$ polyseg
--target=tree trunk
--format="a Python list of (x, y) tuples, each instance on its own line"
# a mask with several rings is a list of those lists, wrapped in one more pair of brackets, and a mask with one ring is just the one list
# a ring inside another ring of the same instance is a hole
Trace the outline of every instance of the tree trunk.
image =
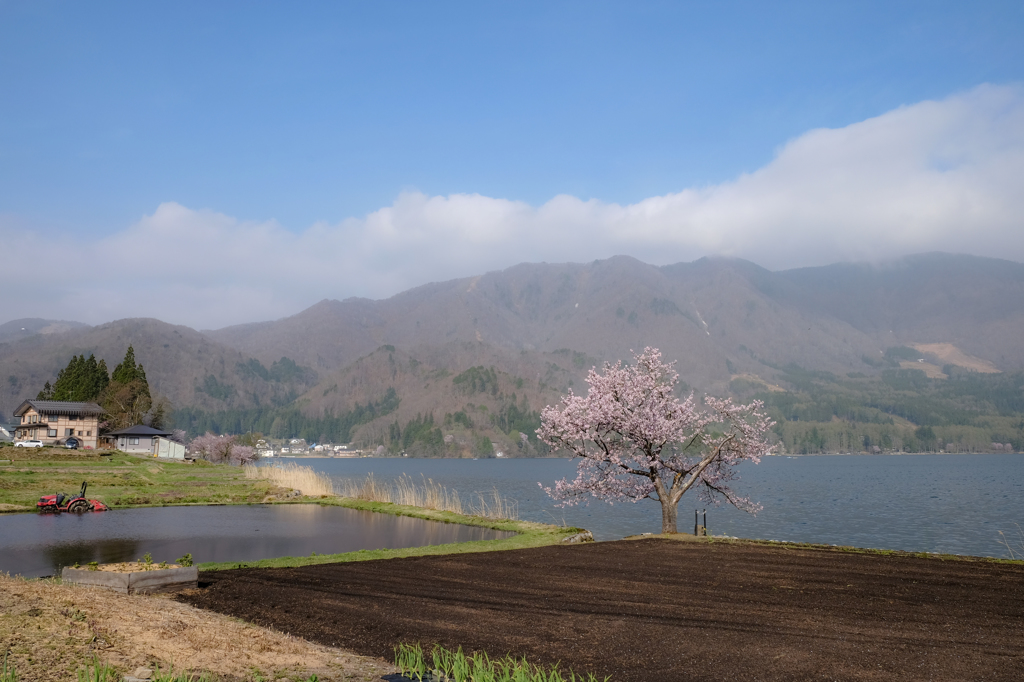
[(674, 503), (669, 499), (662, 498), (661, 502), (662, 518), (662, 534), (678, 532), (677, 527), (678, 503)]

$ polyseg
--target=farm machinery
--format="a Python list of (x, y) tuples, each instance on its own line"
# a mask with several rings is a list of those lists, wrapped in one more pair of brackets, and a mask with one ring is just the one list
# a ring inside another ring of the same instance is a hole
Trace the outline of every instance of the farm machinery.
[(88, 484), (83, 480), (81, 491), (76, 495), (61, 493), (41, 497), (37, 503), (37, 509), (43, 513), (55, 513), (66, 512), (79, 514), (89, 511), (106, 511), (110, 509), (103, 502), (93, 499), (86, 499), (85, 495)]

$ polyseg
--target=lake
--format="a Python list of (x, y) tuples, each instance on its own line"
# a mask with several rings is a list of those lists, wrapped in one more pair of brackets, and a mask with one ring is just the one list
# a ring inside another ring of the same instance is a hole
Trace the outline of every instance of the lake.
[[(1024, 525), (1024, 455), (993, 455), (813, 456), (765, 458), (760, 465), (742, 465), (736, 491), (761, 503), (764, 508), (756, 517), (727, 506), (706, 506), (689, 492), (679, 506), (680, 531), (692, 531), (693, 510), (706, 508), (710, 532), (740, 537), (998, 557), (1007, 556), (998, 532), (1016, 535), (1018, 522)], [(53, 574), (63, 564), (133, 560), (150, 551), (156, 561), (171, 561), (188, 552), (198, 561), (249, 561), (264, 558), (436, 544), (502, 537), (497, 531), (317, 505), (254, 505), (240, 506), (147, 508), (75, 515), (0, 514), (0, 571), (36, 576)], [(392, 458), (305, 458), (276, 460), (312, 467), (336, 479), (361, 478), (372, 472), (380, 482), (406, 475), (430, 479), (460, 493), (464, 501), (474, 493), (488, 493), (494, 489), (517, 501), (520, 519), (587, 528), (601, 541), (660, 530), (660, 506), (652, 500), (612, 505), (593, 500), (588, 506), (558, 508), (537, 484), (552, 485), (558, 478), (574, 476), (575, 463), (567, 459), (493, 459), (471, 460)]]
[(211, 561), (247, 561), (284, 556), (301, 556), (385, 548), (399, 548), (508, 537), (514, 533), (341, 508), (304, 505), (199, 506), (128, 509), (81, 514), (7, 514), (0, 516), (0, 571), (31, 577), (56, 574), (64, 566), (95, 561), (106, 563), (138, 559), (150, 552), (155, 562), (172, 562), (189, 552), (197, 563)]
[[(679, 505), (679, 531), (692, 531), (694, 510), (707, 508), (709, 531), (739, 537), (984, 556), (1007, 556), (998, 532), (1017, 535), (1017, 523), (1024, 525), (1024, 455), (1014, 454), (943, 455), (834, 455), (764, 458), (760, 465), (744, 464), (734, 489), (765, 507), (756, 517), (727, 506), (715, 507), (704, 504), (688, 492)], [(372, 472), (380, 482), (405, 474), (427, 478), (466, 495), (496, 489), (518, 501), (520, 519), (579, 526), (591, 530), (600, 541), (646, 532), (660, 532), (660, 506), (652, 500), (612, 505), (597, 501), (581, 507), (557, 508), (536, 484), (553, 485), (558, 478), (575, 476), (575, 463), (567, 459), (503, 459), (453, 460), (398, 458), (299, 458), (282, 460), (312, 467), (335, 478), (360, 478)]]

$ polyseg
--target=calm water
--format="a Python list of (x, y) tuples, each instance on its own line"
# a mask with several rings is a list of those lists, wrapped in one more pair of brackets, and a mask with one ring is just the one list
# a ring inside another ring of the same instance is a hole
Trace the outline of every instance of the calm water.
[(283, 556), (303, 556), (316, 553), (337, 553), (364, 549), (397, 548), (499, 538), (513, 534), (485, 529), (318, 505), (255, 505), (235, 506), (146, 508), (77, 515), (6, 514), (0, 517), (0, 571), (32, 577), (56, 574), (63, 566), (94, 561), (105, 563), (139, 559), (148, 551), (156, 562), (171, 562), (188, 552), (197, 561), (246, 561)]
[[(1006, 556), (998, 531), (1017, 534), (1016, 523), (1024, 524), (1024, 455), (847, 456), (768, 457), (759, 465), (744, 465), (736, 490), (760, 502), (765, 508), (755, 517), (725, 506), (708, 508), (708, 526), (712, 533), (743, 537), (986, 556)], [(198, 561), (246, 561), (271, 557), (425, 545), (500, 537), (505, 534), (481, 529), (316, 505), (255, 506), (176, 507), (123, 510), (82, 515), (0, 514), (0, 570), (30, 576), (49, 575), (68, 564), (136, 559), (149, 551), (156, 561), (172, 561), (188, 551)], [(405, 474), (434, 480), (467, 496), (495, 489), (518, 501), (519, 518), (588, 528), (599, 541), (660, 530), (660, 507), (652, 501), (611, 505), (595, 501), (583, 507), (557, 508), (538, 486), (575, 474), (575, 463), (565, 459), (524, 460), (330, 459), (293, 460), (337, 478), (361, 478), (372, 472), (382, 482)], [(680, 531), (692, 530), (693, 509), (705, 507), (690, 493), (680, 503)]]
[[(888, 456), (840, 455), (766, 458), (758, 465), (744, 465), (735, 489), (761, 503), (764, 509), (755, 517), (726, 506), (708, 508), (708, 526), (712, 533), (743, 537), (986, 556), (1006, 556), (998, 531), (1017, 534), (1016, 522), (1024, 526), (1024, 455), (922, 455)], [(373, 459), (288, 459), (313, 467), (336, 478), (361, 478), (372, 471), (378, 480), (390, 480), (405, 472), (416, 478), (423, 476), (463, 493), (486, 492), (495, 488), (518, 501), (522, 519), (575, 525), (592, 530), (597, 539), (613, 539), (632, 534), (660, 531), (660, 507), (654, 500), (610, 505), (595, 500), (585, 507), (557, 508), (536, 484), (552, 485), (558, 478), (574, 476), (575, 464), (567, 459), (522, 460), (510, 459), (465, 460)], [(692, 530), (694, 510), (706, 507), (690, 492), (679, 505), (680, 531)]]

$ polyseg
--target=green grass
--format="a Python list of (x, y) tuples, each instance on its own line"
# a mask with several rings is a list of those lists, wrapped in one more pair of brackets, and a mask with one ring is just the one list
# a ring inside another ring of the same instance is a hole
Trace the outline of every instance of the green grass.
[(897, 550), (785, 541), (705, 536), (699, 537), (684, 533), (673, 534), (639, 535), (627, 537), (623, 540), (666, 539), (703, 544), (726, 544), (767, 546), (785, 550), (810, 550), (897, 557), (907, 557), (946, 561), (959, 561), (1024, 565), (1024, 558), (1004, 558)]
[[(81, 456), (63, 457), (59, 449), (52, 459), (15, 459), (10, 463), (0, 463), (0, 511), (34, 511), (39, 497), (59, 492), (78, 493), (83, 480), (88, 482), (87, 496), (102, 501), (112, 508), (179, 505), (241, 504), (261, 503), (272, 487), (269, 482), (257, 480), (247, 480), (241, 467), (214, 465), (201, 461), (192, 464), (176, 461), (130, 455), (116, 451), (107, 455), (86, 451)], [(2, 456), (8, 456), (14, 448), (5, 448)], [(37, 451), (31, 456), (46, 455)]]
[(492, 659), (485, 653), (477, 651), (467, 657), (460, 646), (455, 652), (435, 645), (429, 654), (425, 654), (420, 645), (401, 644), (395, 651), (395, 664), (402, 675), (417, 680), (422, 680), (427, 674), (454, 682), (595, 682), (599, 679), (592, 674), (578, 675), (570, 670), (563, 674), (557, 664), (553, 666), (539, 666), (531, 664), (525, 658), (517, 659), (508, 654), (504, 658)]
[(83, 668), (79, 668), (77, 674), (78, 682), (116, 682), (121, 676), (117, 674), (115, 669), (106, 663), (100, 663), (98, 659), (94, 659), (93, 666), (88, 665)]
[(0, 666), (0, 682), (18, 682), (18, 677), (15, 669), (13, 663), (8, 663), (8, 653), (5, 652), (2, 666)]
[(388, 503), (372, 502), (347, 498), (320, 500), (321, 505), (342, 507), (373, 512), (515, 532), (515, 536), (503, 539), (454, 543), (409, 548), (365, 550), (336, 554), (319, 554), (307, 557), (283, 557), (247, 562), (210, 562), (199, 564), (200, 570), (223, 570), (239, 568), (257, 568), (296, 567), (320, 564), (420, 556), (498, 551), (536, 547), (558, 544), (564, 537), (583, 531), (578, 528), (557, 526), (532, 522), (498, 520)]

